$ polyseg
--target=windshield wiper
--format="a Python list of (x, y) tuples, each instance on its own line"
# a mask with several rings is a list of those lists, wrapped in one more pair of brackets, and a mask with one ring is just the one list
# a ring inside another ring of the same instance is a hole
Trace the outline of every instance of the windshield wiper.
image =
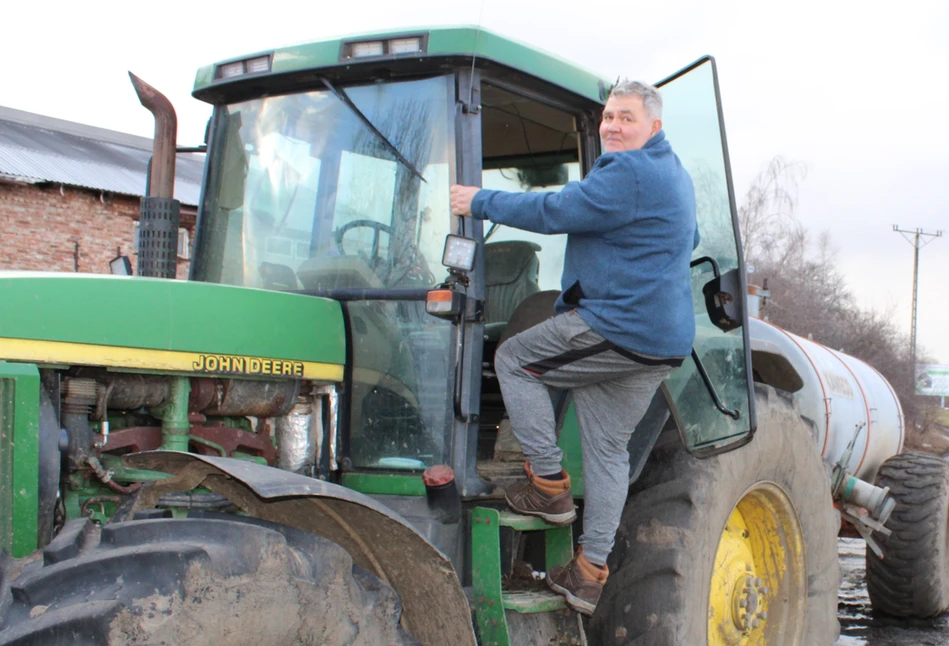
[(397, 159), (416, 176), (422, 181), (427, 183), (427, 181), (414, 165), (400, 153), (396, 147), (388, 140), (382, 132), (377, 129), (360, 109), (356, 106), (345, 92), (337, 88), (326, 78), (321, 78), (322, 83), (354, 113), (360, 120)]

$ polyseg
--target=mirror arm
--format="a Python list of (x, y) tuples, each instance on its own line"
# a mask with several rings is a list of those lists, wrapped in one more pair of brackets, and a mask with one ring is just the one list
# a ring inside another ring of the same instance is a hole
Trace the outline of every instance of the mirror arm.
[(704, 256), (691, 261), (690, 268), (693, 268), (701, 264), (706, 263), (711, 264), (713, 270), (713, 274), (715, 278), (719, 278), (721, 274), (719, 266), (717, 262), (713, 257), (709, 256)]
[(740, 411), (736, 409), (730, 409), (725, 406), (721, 400), (707, 373), (705, 368), (694, 348), (693, 349), (691, 355), (694, 362), (707, 390), (711, 397), (716, 408), (722, 413), (731, 417), (736, 420), (740, 419), (741, 415)]

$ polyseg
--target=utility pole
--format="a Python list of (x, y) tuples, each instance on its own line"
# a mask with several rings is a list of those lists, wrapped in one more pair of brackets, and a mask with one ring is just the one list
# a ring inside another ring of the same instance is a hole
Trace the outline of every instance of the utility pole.
[[(917, 307), (918, 283), (919, 253), (920, 249), (933, 240), (928, 240), (921, 244), (921, 237), (928, 237), (933, 238), (941, 237), (943, 232), (939, 229), (934, 233), (928, 233), (919, 228), (912, 230), (901, 230), (898, 225), (893, 225), (893, 231), (900, 233), (904, 238), (914, 246), (914, 262), (913, 285), (911, 332), (911, 340), (910, 338), (913, 376), (915, 382), (916, 359)], [(912, 239), (906, 234), (912, 234)]]

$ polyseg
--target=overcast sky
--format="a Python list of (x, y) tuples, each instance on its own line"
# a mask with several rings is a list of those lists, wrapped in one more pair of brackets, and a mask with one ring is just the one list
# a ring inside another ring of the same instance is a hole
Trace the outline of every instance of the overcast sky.
[(838, 250), (838, 262), (861, 306), (891, 313), (908, 335), (911, 315), (913, 249), (892, 227), (948, 232), (920, 252), (918, 344), (939, 362), (949, 364), (949, 87), (945, 66), (949, 65), (949, 1), (911, 0), (888, 4), (834, 0), (800, 0), (796, 2), (667, 0), (644, 3), (489, 0), (468, 2), (405, 0), (207, 2), (164, 0), (149, 18), (146, 3), (89, 0), (85, 2), (7, 3), (2, 12), (0, 105), (144, 136), (153, 134), (151, 115), (138, 104), (126, 73), (129, 69), (169, 96), (179, 114), (179, 144), (200, 144), (210, 108), (189, 96), (196, 68), (218, 60), (289, 44), (372, 30), (447, 24), (474, 24), (555, 53), (612, 79), (619, 75), (655, 82), (707, 52), (717, 58), (736, 192), (740, 200), (760, 168), (776, 155), (807, 164), (808, 175), (800, 184), (797, 215), (814, 237), (826, 229)]

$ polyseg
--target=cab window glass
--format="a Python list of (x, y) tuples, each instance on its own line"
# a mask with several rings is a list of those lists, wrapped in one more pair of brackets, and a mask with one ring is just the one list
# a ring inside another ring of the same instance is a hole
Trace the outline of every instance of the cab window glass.
[[(730, 177), (724, 148), (713, 63), (709, 59), (659, 88), (663, 96), (663, 128), (677, 155), (692, 177), (696, 194), (697, 220), (701, 241), (692, 258), (713, 257), (723, 273), (739, 267), (738, 239), (729, 196)], [(723, 414), (715, 408), (693, 361), (689, 359), (667, 379), (666, 386), (672, 398), (689, 447), (697, 450), (718, 447), (746, 436), (754, 422), (749, 394), (745, 327), (725, 333), (715, 326), (709, 318), (702, 289), (713, 277), (712, 264), (704, 262), (692, 268), (692, 290), (696, 327), (694, 350), (702, 361), (720, 398), (727, 408), (738, 410), (741, 417), (737, 420)]]

